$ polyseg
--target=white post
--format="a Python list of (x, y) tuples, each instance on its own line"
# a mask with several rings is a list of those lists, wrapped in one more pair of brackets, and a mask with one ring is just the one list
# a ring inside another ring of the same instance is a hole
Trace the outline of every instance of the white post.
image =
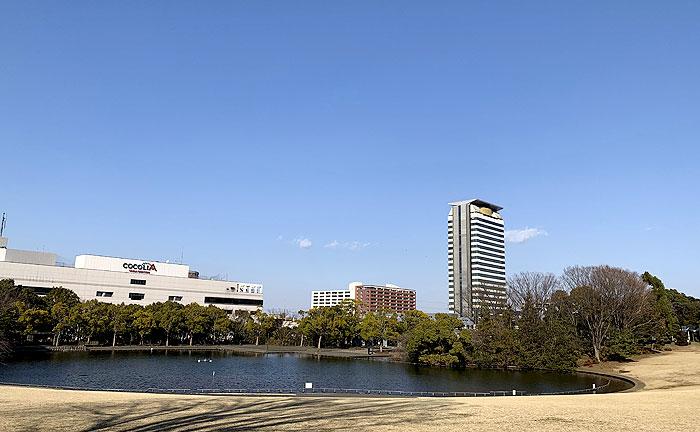
[(516, 396), (516, 390), (514, 390), (516, 389), (512, 390), (512, 395), (515, 396)]
[(596, 384), (594, 383), (593, 382), (592, 388), (595, 389), (596, 388)]

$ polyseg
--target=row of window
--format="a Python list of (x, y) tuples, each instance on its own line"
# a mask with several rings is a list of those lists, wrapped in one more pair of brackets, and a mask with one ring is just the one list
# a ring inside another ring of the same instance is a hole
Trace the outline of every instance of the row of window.
[(408, 304), (415, 303), (415, 300), (394, 300), (390, 301), (386, 300), (382, 301), (373, 301), (366, 299), (362, 299), (365, 300), (369, 301), (372, 303), (394, 304)]
[[(472, 253), (476, 253), (476, 252), (482, 253), (486, 255), (497, 257), (504, 257), (505, 253), (503, 250), (499, 250), (494, 248), (487, 247), (482, 245), (477, 245), (475, 243), (473, 248), (472, 246)], [(495, 255), (482, 252), (479, 251), (478, 249), (486, 250), (491, 252), (495, 252), (499, 254), (500, 255)]]
[(472, 278), (473, 283), (491, 284), (496, 283), (504, 284), (506, 280), (505, 276), (501, 277), (487, 274), (473, 273)]
[(503, 264), (499, 265), (491, 264), (492, 263), (478, 262), (472, 262), (472, 269), (477, 270), (476, 267), (486, 267), (505, 271), (505, 267)]
[(477, 221), (472, 221), (472, 226), (475, 227), (481, 227), (496, 231), (502, 233), (503, 233), (505, 227), (501, 226), (495, 226), (491, 224), (485, 223), (481, 223), (487, 221), (475, 220)]
[(481, 217), (472, 217), (471, 219), (472, 223), (477, 222), (475, 221), (481, 222), (492, 225), (499, 228), (503, 228), (503, 224), (500, 224), (489, 219), (488, 219)]
[[(471, 245), (474, 246), (485, 245), (494, 248), (496, 252), (501, 252), (499, 253), (505, 254), (504, 245), (503, 241), (495, 241), (489, 238), (481, 236), (471, 236)], [(493, 250), (492, 248), (488, 250)]]
[[(132, 300), (140, 300), (144, 299), (145, 295), (144, 293), (129, 293), (129, 298)], [(97, 296), (95, 297), (112, 297), (114, 293), (113, 292), (105, 291), (97, 291), (95, 295)]]
[(211, 297), (204, 297), (204, 303), (211, 304), (219, 304), (242, 305), (246, 305), (263, 306), (263, 300), (253, 299), (237, 299), (233, 298)]
[[(221, 304), (244, 305), (251, 305), (262, 306), (262, 300), (246, 299), (237, 299), (214, 297), (205, 297), (203, 302), (209, 304), (214, 303)], [(137, 301), (143, 300), (145, 297), (145, 293), (129, 293), (129, 299)], [(115, 292), (103, 291), (96, 291), (96, 297), (112, 297)], [(168, 301), (173, 301), (178, 302), (182, 301), (183, 296), (173, 296), (168, 296)]]
[(497, 232), (493, 230), (489, 229), (485, 227), (475, 226), (477, 227), (472, 227), (472, 232), (479, 232), (485, 234), (490, 235), (497, 238), (502, 238), (504, 237), (504, 233), (503, 231)]
[(503, 258), (499, 259), (487, 258), (479, 256), (474, 256), (473, 254), (472, 259), (472, 263), (484, 261), (487, 262), (491, 262), (496, 264), (505, 265), (505, 259)]
[(485, 239), (486, 240), (495, 242), (496, 244), (503, 245), (504, 241), (504, 237), (498, 237), (476, 232), (477, 233), (473, 232), (472, 231), (471, 236), (472, 239), (477, 238)]
[(486, 241), (490, 239), (488, 239), (484, 237), (474, 236), (473, 235), (471, 243), (474, 244), (481, 244), (497, 248), (502, 248), (504, 247), (503, 243), (499, 243), (492, 241)]
[[(500, 261), (505, 262), (505, 253), (497, 254), (482, 251), (483, 247), (481, 247), (477, 249), (476, 248), (472, 249), (472, 255), (475, 260), (481, 259), (485, 256), (496, 258)], [(475, 256), (478, 255), (480, 256)]]
[[(227, 290), (232, 290), (236, 292), (247, 293), (253, 293), (258, 292), (257, 287), (253, 286), (238, 286), (240, 287), (235, 287), (227, 288)], [(131, 279), (129, 284), (138, 285), (146, 285), (146, 280), (144, 279)]]
[[(498, 276), (493, 274), (481, 273), (481, 269), (475, 269), (472, 273), (472, 283), (486, 285), (496, 284), (499, 285), (505, 285), (506, 279), (505, 273)], [(496, 281), (490, 280), (492, 281), (484, 280), (480, 281), (476, 279), (483, 279), (483, 277), (487, 277), (491, 279), (496, 279)]]
[(500, 239), (487, 236), (483, 234), (477, 233), (472, 233), (471, 238), (472, 241), (477, 241), (479, 240), (491, 242), (495, 246), (503, 248), (504, 246), (504, 239), (502, 238)]
[(482, 262), (482, 257), (475, 257), (470, 263), (471, 267), (483, 265), (484, 266), (491, 267), (500, 268), (505, 270), (505, 263), (503, 262), (490, 263), (483, 261)]
[[(492, 279), (495, 279), (499, 281), (499, 283), (505, 283), (505, 272), (501, 273), (500, 275), (496, 275), (492, 274), (486, 272), (481, 269), (477, 269), (473, 271), (472, 272), (472, 280), (474, 281), (477, 279), (482, 279), (485, 277)], [(492, 281), (485, 281), (486, 283), (490, 283)]]

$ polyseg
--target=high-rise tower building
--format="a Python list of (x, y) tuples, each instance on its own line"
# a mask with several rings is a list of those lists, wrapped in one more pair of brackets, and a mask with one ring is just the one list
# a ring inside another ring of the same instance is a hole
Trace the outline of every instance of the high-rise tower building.
[(451, 208), (448, 218), (448, 256), (449, 312), (454, 313), (463, 318), (468, 318), (476, 322), (482, 310), (502, 307), (506, 301), (506, 290), (504, 230), (504, 223), (500, 213), (501, 207), (476, 199), (450, 203)]

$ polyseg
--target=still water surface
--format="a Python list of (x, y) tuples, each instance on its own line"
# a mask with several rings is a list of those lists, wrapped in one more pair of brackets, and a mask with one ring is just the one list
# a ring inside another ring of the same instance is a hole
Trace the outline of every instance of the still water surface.
[[(513, 389), (534, 393), (570, 391), (591, 388), (594, 382), (598, 388), (607, 383), (607, 378), (586, 374), (531, 371), (475, 370), (458, 371), (382, 361), (320, 358), (295, 354), (239, 355), (228, 352), (183, 351), (149, 352), (138, 351), (41, 353), (22, 354), (8, 360), (0, 369), (0, 382), (109, 389), (147, 390), (151, 388), (174, 389), (302, 389), (305, 382), (312, 382), (314, 387), (404, 391), (471, 392), (508, 391)], [(631, 386), (622, 381), (615, 380), (605, 391), (618, 391)]]

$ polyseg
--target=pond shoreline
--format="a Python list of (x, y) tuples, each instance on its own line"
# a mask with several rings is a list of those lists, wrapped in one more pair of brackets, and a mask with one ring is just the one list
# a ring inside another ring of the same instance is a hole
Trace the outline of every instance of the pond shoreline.
[[(294, 346), (260, 345), (246, 344), (248, 345), (182, 345), (171, 346), (153, 345), (99, 346), (82, 346), (68, 345), (56, 347), (50, 346), (25, 347), (30, 349), (19, 352), (70, 352), (77, 351), (100, 352), (124, 351), (141, 352), (172, 351), (211, 351), (230, 352), (247, 355), (286, 354), (299, 354), (329, 358), (360, 359), (387, 361), (398, 363), (407, 363), (396, 358), (391, 350), (381, 351), (375, 351), (370, 356), (365, 348), (320, 348), (305, 346)], [(645, 388), (645, 383), (641, 380), (598, 367), (594, 368), (579, 368), (568, 371), (541, 370), (545, 372), (566, 372), (587, 374), (616, 379), (629, 383), (632, 387), (618, 392), (634, 392)], [(516, 370), (510, 368), (498, 370)]]
[[(619, 430), (631, 432), (669, 430), (697, 430), (697, 420), (687, 408), (700, 404), (700, 343), (689, 347), (674, 348), (673, 352), (636, 357), (625, 363), (611, 363), (585, 368), (586, 372), (616, 373), (643, 381), (647, 384), (643, 391), (591, 395), (476, 398), (405, 398), (355, 396), (307, 395), (250, 396), (246, 397), (72, 391), (0, 385), (0, 430), (178, 430), (222, 430), (226, 429), (287, 430), (307, 431), (312, 430), (380, 429), (402, 432), (413, 430), (450, 431), (469, 428), (488, 431), (516, 430), (561, 431)], [(330, 406), (334, 415), (328, 415)]]
[[(197, 358), (231, 354), (250, 357), (291, 355), (304, 357), (352, 360), (372, 360), (383, 363), (402, 364), (408, 366), (422, 367), (401, 360), (396, 353), (389, 350), (368, 355), (366, 349), (353, 348), (349, 349), (327, 348), (319, 350), (315, 347), (248, 345), (230, 345), (156, 346), (145, 345), (141, 346), (95, 347), (84, 347), (77, 351), (74, 346), (44, 348), (39, 347), (29, 350), (24, 350), (25, 356), (30, 362), (33, 357), (42, 358), (49, 353), (92, 353), (106, 355), (121, 353), (125, 354), (134, 353), (167, 355), (169, 353)], [(177, 393), (190, 394), (233, 393), (237, 394), (248, 393), (255, 394), (298, 393), (297, 389), (276, 384), (259, 386), (246, 384), (230, 389), (224, 387), (204, 384), (202, 388), (179, 384), (149, 384), (148, 389), (122, 384), (110, 384), (106, 387), (73, 383), (65, 385), (40, 381), (31, 381), (4, 379), (0, 384), (13, 384), (30, 385), (35, 382), (38, 387), (72, 390), (85, 390), (92, 391), (109, 388), (116, 391), (125, 392)], [(529, 395), (615, 392), (637, 387), (637, 383), (623, 376), (580, 369), (563, 371), (547, 370), (524, 370), (512, 368), (484, 368), (470, 367), (466, 369), (483, 373), (490, 370), (508, 372), (570, 374), (593, 377), (598, 377), (593, 386), (578, 386), (573, 388), (528, 390), (516, 387), (518, 395)], [(415, 389), (405, 389), (400, 387), (357, 387), (332, 381), (320, 386), (314, 393), (349, 394), (367, 392), (380, 393), (385, 395), (408, 396), (500, 396), (505, 391), (496, 387), (492, 388), (446, 389), (441, 388)], [(421, 366), (428, 369), (445, 370), (453, 370), (449, 368)], [(515, 395), (516, 390), (508, 390), (506, 393)], [(219, 377), (221, 371), (217, 367), (216, 373)]]
[(242, 354), (301, 354), (337, 358), (348, 358), (377, 359), (394, 361), (391, 350), (379, 351), (373, 351), (373, 355), (368, 354), (366, 348), (324, 348), (318, 349), (314, 347), (304, 346), (251, 345), (181, 345), (173, 346), (151, 345), (101, 346), (66, 345), (57, 347), (44, 345), (36, 346), (20, 346), (14, 351), (20, 353), (43, 352), (63, 352), (86, 351), (90, 352), (111, 351), (211, 351), (232, 352)]

